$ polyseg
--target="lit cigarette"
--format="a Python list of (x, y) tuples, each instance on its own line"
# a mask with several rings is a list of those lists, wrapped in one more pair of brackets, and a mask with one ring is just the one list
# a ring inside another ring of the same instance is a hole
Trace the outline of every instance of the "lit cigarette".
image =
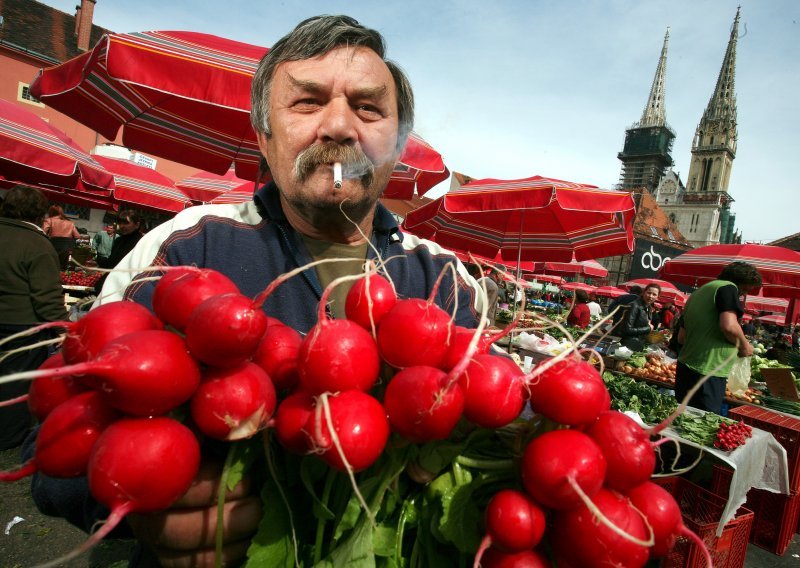
[(333, 184), (335, 189), (340, 189), (342, 186), (342, 166), (340, 162), (335, 162), (333, 165)]

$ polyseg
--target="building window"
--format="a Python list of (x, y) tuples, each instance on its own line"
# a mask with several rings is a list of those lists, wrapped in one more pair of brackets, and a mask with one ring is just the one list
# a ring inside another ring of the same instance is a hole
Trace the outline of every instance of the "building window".
[(29, 84), (18, 82), (18, 91), (17, 100), (21, 102), (43, 108), (45, 105), (35, 98), (30, 94), (30, 88)]
[(654, 237), (656, 237), (660, 238), (657, 228), (651, 225), (650, 227), (651, 233)]
[(667, 231), (667, 235), (670, 241), (678, 241), (669, 229)]

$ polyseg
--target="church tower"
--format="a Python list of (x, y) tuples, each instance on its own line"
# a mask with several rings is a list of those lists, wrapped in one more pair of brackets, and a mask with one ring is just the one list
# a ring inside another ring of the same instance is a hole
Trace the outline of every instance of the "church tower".
[(666, 124), (665, 95), (666, 65), (669, 37), (669, 30), (667, 28), (659, 61), (648, 99), (640, 120), (627, 129), (623, 150), (618, 155), (618, 159), (623, 163), (619, 184), (620, 189), (646, 188), (649, 192), (654, 193), (667, 168), (674, 163), (670, 154), (675, 136), (674, 131)]
[(713, 93), (697, 127), (691, 150), (692, 157), (685, 190), (674, 196), (665, 188), (659, 188), (658, 202), (674, 219), (680, 230), (694, 246), (733, 242), (735, 238), (734, 227), (735, 216), (730, 212), (730, 205), (733, 201), (728, 192), (732, 164), (736, 154), (737, 136), (737, 112), (734, 88), (737, 39), (741, 9), (737, 9), (722, 67)]

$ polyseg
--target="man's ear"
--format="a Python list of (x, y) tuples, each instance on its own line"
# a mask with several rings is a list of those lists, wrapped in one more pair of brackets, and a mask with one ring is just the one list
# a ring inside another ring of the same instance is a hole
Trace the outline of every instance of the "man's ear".
[(266, 134), (262, 132), (256, 132), (256, 136), (258, 144), (260, 151), (264, 158), (268, 160), (267, 148), (267, 144), (268, 138)]

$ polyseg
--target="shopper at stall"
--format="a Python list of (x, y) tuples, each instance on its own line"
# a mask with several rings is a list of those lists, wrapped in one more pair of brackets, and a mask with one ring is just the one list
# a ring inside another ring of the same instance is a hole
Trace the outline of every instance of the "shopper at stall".
[(567, 324), (571, 326), (583, 329), (588, 327), (590, 322), (590, 310), (588, 304), (589, 297), (587, 291), (580, 289), (576, 289), (574, 295), (574, 304), (567, 317)]
[(761, 286), (761, 276), (752, 264), (737, 261), (727, 265), (716, 279), (702, 286), (691, 295), (684, 310), (684, 331), (683, 343), (676, 370), (675, 392), (677, 400), (682, 400), (693, 386), (705, 376), (710, 376), (690, 400), (689, 404), (694, 407), (721, 413), (727, 378), (736, 355), (743, 357), (753, 355), (753, 347), (747, 339), (739, 322), (743, 312), (740, 296), (753, 292)]
[[(303, 21), (292, 33), (274, 43), (256, 70), (252, 85), (252, 119), (261, 151), (268, 162), (273, 181), (258, 190), (249, 204), (191, 207), (148, 233), (117, 268), (133, 269), (158, 263), (202, 266), (219, 270), (235, 281), (242, 293), (252, 298), (277, 276), (312, 260), (312, 249), (319, 251), (316, 258), (327, 258), (347, 248), (351, 257), (388, 259), (384, 266), (401, 297), (428, 298), (435, 284), (439, 285), (434, 301), (449, 312), (455, 310), (455, 324), (475, 328), (477, 290), (454, 255), (435, 244), (400, 232), (394, 217), (377, 201), (387, 184), (413, 124), (413, 95), (406, 77), (398, 67), (385, 59), (382, 35), (345, 16), (322, 16)], [(219, 478), (218, 469), (198, 480), (191, 493), (207, 496), (201, 500), (184, 499), (180, 506), (158, 514), (132, 516), (129, 520), (139, 538), (163, 561), (175, 566), (214, 566), (214, 544), (217, 513), (213, 485)], [(325, 285), (335, 277), (361, 271), (357, 263), (331, 263), (328, 272), (310, 270), (283, 283), (264, 303), (265, 312), (304, 333), (316, 323), (318, 302)], [(91, 501), (84, 488), (38, 477), (34, 487), (34, 498), (86, 530), (108, 513)], [(261, 503), (252, 491), (239, 491), (232, 496), (223, 518), (226, 539), (224, 565), (239, 565), (261, 518)], [(131, 281), (130, 273), (111, 273), (102, 292), (111, 299), (126, 297), (149, 305), (154, 282)], [(340, 187), (334, 186), (332, 163), (342, 163), (345, 176)], [(450, 262), (457, 267), (456, 275), (446, 269), (440, 284), (436, 280)], [(278, 499), (264, 507), (284, 507)]]
[(108, 225), (102, 230), (97, 232), (92, 239), (92, 247), (95, 251), (97, 264), (102, 268), (108, 267), (108, 260), (112, 250), (112, 247), (116, 238), (116, 228), (112, 225)]
[(672, 328), (672, 324), (677, 313), (677, 309), (672, 302), (668, 302), (663, 306), (659, 312), (659, 317), (658, 328), (666, 330), (670, 330)]
[(640, 351), (644, 349), (647, 335), (654, 329), (651, 322), (652, 306), (660, 292), (660, 286), (655, 283), (650, 283), (641, 291), (640, 295), (631, 302), (624, 306), (623, 316), (610, 334), (620, 337), (620, 343), (633, 351)]
[(60, 266), (62, 270), (67, 268), (70, 255), (75, 246), (76, 240), (81, 236), (74, 223), (66, 217), (61, 207), (57, 205), (51, 205), (48, 210), (46, 219), (45, 217), (42, 227), (44, 232), (50, 240), (58, 255)]
[(589, 300), (587, 303), (587, 307), (589, 308), (590, 316), (593, 318), (597, 318), (601, 316), (602, 312), (602, 308), (597, 300), (597, 296), (593, 293), (589, 295)]
[(610, 302), (608, 308), (608, 313), (613, 314), (612, 319), (613, 325), (617, 325), (622, 318), (625, 311), (625, 307), (641, 296), (642, 289), (639, 285), (634, 285), (629, 287), (629, 293), (621, 295)]
[[(9, 191), (0, 207), (0, 241), (8, 246), (0, 246), (0, 339), (22, 332), (43, 322), (64, 320), (67, 316), (60, 280), (58, 255), (40, 227), (47, 209), (47, 198), (37, 189), (20, 185)], [(0, 451), (20, 445), (33, 424), (25, 402), (0, 408)], [(48, 351), (45, 345), (11, 355), (0, 361), (0, 376), (35, 369), (47, 358)], [(30, 386), (29, 381), (18, 381), (0, 385), (0, 402), (23, 396)], [(34, 335), (19, 338), (3, 345), (3, 351), (24, 347), (49, 338), (49, 332), (41, 332)]]

